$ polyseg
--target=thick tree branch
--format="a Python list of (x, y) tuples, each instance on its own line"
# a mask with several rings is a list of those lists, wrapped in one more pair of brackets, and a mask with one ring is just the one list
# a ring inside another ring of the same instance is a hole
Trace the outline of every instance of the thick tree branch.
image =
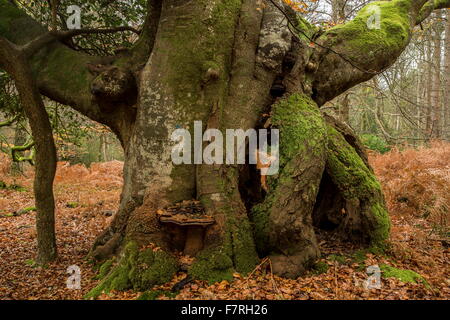
[[(98, 75), (91, 72), (87, 66), (105, 65), (120, 69), (122, 73), (137, 73), (146, 62), (153, 47), (154, 37), (158, 28), (161, 0), (148, 0), (148, 13), (142, 33), (136, 45), (127, 53), (123, 53), (113, 57), (90, 56), (69, 48), (59, 41), (81, 34), (100, 33), (106, 33), (129, 30), (134, 31), (127, 27), (104, 29), (87, 29), (49, 32), (17, 7), (6, 0), (0, 0), (0, 36), (4, 37), (19, 47), (24, 46), (25, 52), (30, 57), (29, 61), (40, 92), (51, 99), (71, 107), (93, 120), (109, 126), (118, 136), (124, 144), (128, 139), (134, 119), (134, 112), (131, 106), (133, 99), (118, 100), (113, 103), (99, 99), (91, 93), (91, 85)], [(104, 109), (102, 105), (108, 105), (108, 110)], [(135, 84), (125, 84), (130, 87), (135, 86)], [(128, 76), (129, 79), (135, 78)]]
[(76, 36), (90, 34), (104, 34), (120, 32), (125, 31), (131, 31), (139, 34), (140, 32), (133, 27), (125, 26), (120, 26), (122, 27), (99, 29), (95, 28), (81, 29), (76, 29), (61, 31), (55, 31), (53, 30), (43, 34), (42, 35), (23, 46), (23, 49), (28, 57), (30, 57), (45, 46), (54, 41), (61, 41), (72, 38)]
[(450, 0), (428, 0), (422, 8), (419, 13), (416, 20), (416, 25), (420, 24), (422, 22), (435, 10), (447, 8), (450, 8)]
[[(310, 68), (306, 72), (306, 78), (311, 84), (311, 93), (316, 102), (321, 105), (357, 84), (368, 80), (393, 64), (409, 43), (412, 31), (417, 22), (418, 17), (424, 14), (423, 7), (428, 5), (426, 0), (394, 0), (374, 2), (364, 7), (352, 21), (335, 27), (326, 32), (316, 40), (320, 45), (313, 53), (309, 62)], [(440, 2), (449, 2), (447, 1), (440, 1), (439, 7), (447, 6)], [(348, 59), (342, 59), (343, 55)]]
[(137, 61), (141, 64), (146, 61), (153, 49), (157, 31), (159, 26), (162, 6), (162, 0), (147, 0), (147, 13), (142, 30), (141, 34), (138, 41), (132, 49), (130, 59)]

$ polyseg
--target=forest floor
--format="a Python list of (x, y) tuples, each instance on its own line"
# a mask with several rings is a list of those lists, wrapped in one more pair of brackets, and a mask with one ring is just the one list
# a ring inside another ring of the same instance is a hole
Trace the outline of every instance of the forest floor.
[[(189, 282), (181, 291), (174, 294), (166, 293), (186, 274), (180, 273), (168, 284), (155, 288), (153, 296), (162, 299), (381, 299), (450, 299), (450, 288), (448, 213), (450, 204), (450, 143), (434, 143), (431, 148), (395, 150), (383, 155), (373, 154), (369, 158), (383, 186), (392, 221), (390, 249), (383, 253), (361, 248), (333, 240), (324, 233), (318, 235), (322, 256), (315, 269), (304, 276), (294, 280), (280, 278), (272, 274), (270, 260), (266, 259), (250, 274), (246, 276), (235, 274), (232, 282), (225, 281), (211, 285), (200, 281)], [(59, 163), (55, 184), (57, 241), (59, 257), (57, 261), (45, 267), (36, 267), (34, 263), (36, 248), (35, 212), (27, 209), (34, 206), (32, 190), (33, 173), (31, 169), (23, 176), (12, 176), (8, 174), (10, 164), (4, 156), (0, 161), (0, 178), (8, 187), (0, 190), (0, 299), (80, 299), (99, 282), (94, 279), (96, 273), (85, 258), (96, 236), (108, 225), (118, 204), (122, 182), (121, 173), (122, 163), (116, 161), (94, 164), (88, 169), (80, 165), (70, 166), (66, 163)], [(366, 289), (364, 285), (369, 276), (366, 271), (367, 266), (381, 266), (381, 288)], [(67, 268), (72, 265), (81, 267), (81, 290), (67, 289), (66, 282), (68, 277)], [(104, 294), (99, 299), (136, 299), (141, 293), (130, 291)]]

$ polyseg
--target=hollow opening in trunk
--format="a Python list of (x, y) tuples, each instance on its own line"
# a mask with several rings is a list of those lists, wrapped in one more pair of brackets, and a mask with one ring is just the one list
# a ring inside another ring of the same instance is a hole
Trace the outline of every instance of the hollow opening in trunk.
[(325, 171), (323, 174), (318, 193), (316, 202), (313, 211), (313, 215), (312, 215), (314, 227), (325, 231), (336, 231), (343, 221), (345, 212), (345, 202), (336, 186), (327, 172)]
[(354, 201), (346, 201), (337, 187), (333, 182), (329, 174), (325, 171), (322, 177), (316, 202), (312, 213), (313, 224), (317, 235), (320, 233), (322, 237), (349, 241), (354, 243), (367, 244), (370, 239), (365, 231), (367, 227), (361, 219), (360, 213), (361, 209), (361, 204), (359, 198)]

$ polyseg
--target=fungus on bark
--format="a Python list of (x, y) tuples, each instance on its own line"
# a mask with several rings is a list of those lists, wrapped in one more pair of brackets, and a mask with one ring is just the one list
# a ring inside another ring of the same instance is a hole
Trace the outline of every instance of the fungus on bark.
[(159, 222), (162, 224), (175, 226), (178, 230), (178, 232), (185, 234), (185, 238), (183, 254), (193, 257), (203, 248), (203, 241), (205, 230), (207, 227), (215, 223), (214, 218), (206, 215), (203, 209), (200, 205), (195, 202), (189, 203), (187, 208), (186, 205), (188, 201), (183, 201), (182, 206), (177, 206), (171, 207), (164, 211), (159, 212)]

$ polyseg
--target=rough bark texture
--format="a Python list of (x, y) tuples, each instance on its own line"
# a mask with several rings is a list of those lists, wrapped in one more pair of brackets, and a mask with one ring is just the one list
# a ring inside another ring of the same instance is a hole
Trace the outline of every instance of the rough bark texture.
[(270, 254), (275, 273), (289, 277), (295, 277), (304, 272), (314, 261), (320, 255), (312, 223), (312, 214), (326, 160), (326, 128), (325, 123), (316, 104), (307, 96), (295, 94), (275, 105), (272, 111), (272, 125), (280, 129), (280, 172), (274, 179), (270, 179), (269, 190), (264, 202), (254, 207), (252, 217), (255, 227), (255, 235), (259, 251), (264, 254)]
[[(157, 212), (180, 201), (198, 199), (215, 222), (203, 232), (189, 234), (204, 239), (189, 239), (198, 248), (202, 247), (188, 273), (195, 278), (215, 281), (232, 278), (233, 271), (246, 273), (252, 270), (261, 256), (270, 255), (275, 273), (294, 278), (302, 274), (320, 254), (314, 232), (314, 226), (331, 230), (344, 237), (357, 241), (379, 245), (389, 236), (389, 220), (380, 187), (370, 167), (360, 142), (346, 125), (321, 113), (319, 107), (349, 88), (372, 77), (392, 64), (409, 43), (413, 27), (435, 8), (449, 6), (448, 0), (430, 4), (425, 0), (399, 0), (375, 2), (381, 13), (380, 29), (368, 29), (367, 23), (372, 11), (370, 7), (363, 8), (354, 20), (322, 33), (279, 1), (261, 3), (253, 0), (149, 0), (147, 18), (141, 38), (128, 54), (105, 58), (84, 55), (67, 47), (55, 38), (35, 53), (30, 61), (39, 90), (51, 98), (69, 105), (94, 120), (106, 124), (118, 135), (125, 149), (124, 185), (120, 207), (110, 227), (96, 240), (91, 255), (100, 260), (107, 260), (101, 268), (102, 282), (89, 296), (94, 297), (103, 291), (131, 288), (142, 289), (167, 281), (180, 268), (172, 253), (183, 248), (184, 237), (159, 223)], [(202, 120), (204, 129), (243, 129), (270, 127), (280, 129), (279, 173), (268, 178), (268, 192), (262, 191), (255, 167), (224, 164), (175, 165), (171, 160), (172, 132), (178, 128), (187, 128), (193, 134), (195, 120)], [(0, 0), (0, 34), (19, 46), (45, 34), (46, 30), (5, 0)]]

